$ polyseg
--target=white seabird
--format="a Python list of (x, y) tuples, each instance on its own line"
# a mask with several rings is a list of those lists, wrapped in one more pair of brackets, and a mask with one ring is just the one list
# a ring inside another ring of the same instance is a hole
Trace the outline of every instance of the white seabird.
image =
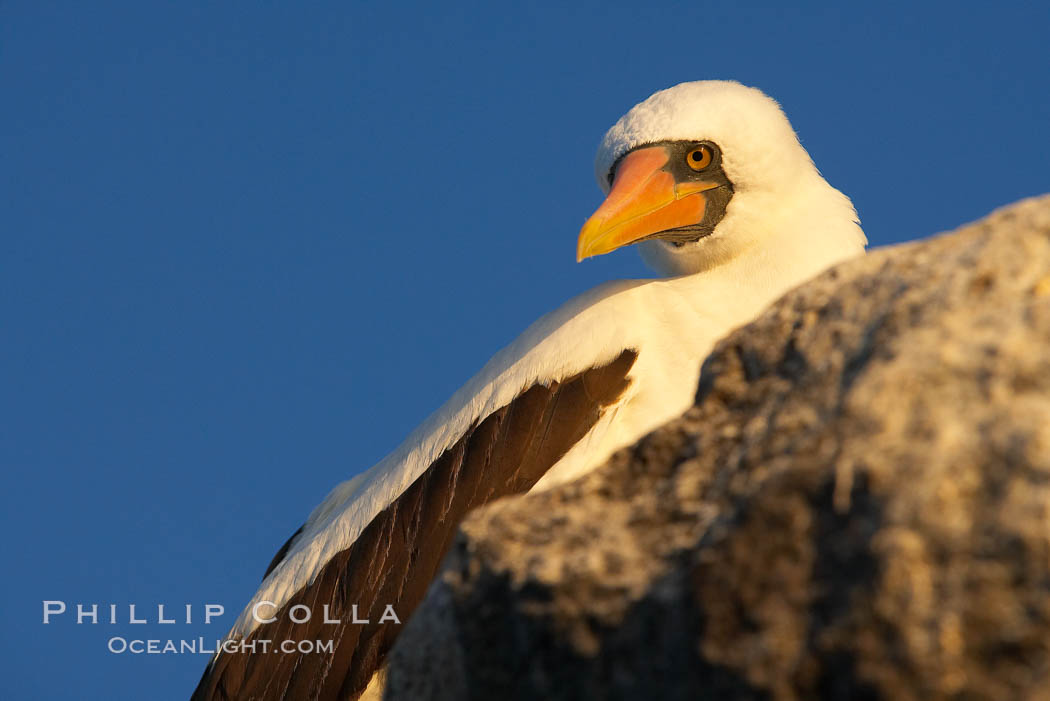
[(644, 259), (666, 279), (608, 282), (536, 321), (378, 464), (335, 488), (277, 554), (259, 588), (231, 630), (228, 640), (336, 640), (331, 653), (221, 651), (210, 661), (194, 699), (353, 699), (378, 695), (385, 657), (400, 627), (389, 618), (388, 604), (402, 623), (421, 600), (466, 511), (503, 495), (548, 487), (576, 477), (603, 463), (615, 451), (683, 412), (693, 403), (702, 361), (719, 337), (753, 318), (784, 292), (836, 263), (861, 253), (866, 243), (850, 200), (823, 180), (777, 103), (756, 89), (723, 80), (684, 83), (655, 94), (629, 111), (607, 132), (598, 150), (594, 174), (608, 197), (580, 231), (576, 256), (581, 259), (637, 243)]

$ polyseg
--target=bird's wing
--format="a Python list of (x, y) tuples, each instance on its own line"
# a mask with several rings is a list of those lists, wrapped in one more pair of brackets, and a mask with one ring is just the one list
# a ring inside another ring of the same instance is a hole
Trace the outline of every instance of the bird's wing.
[[(595, 426), (602, 414), (624, 394), (638, 352), (625, 348), (612, 361), (557, 381), (534, 383), (503, 407), (476, 421), (367, 524), (353, 542), (318, 565), (310, 580), (281, 603), (261, 608), (259, 616), (276, 620), (252, 626), (233, 651), (221, 650), (206, 670), (192, 699), (357, 699), (382, 664), (401, 626), (389, 619), (381, 621), (387, 605), (403, 623), (421, 601), (453, 539), (459, 523), (469, 510), (506, 495), (527, 491)], [(282, 641), (332, 642), (331, 650), (281, 651)], [(278, 554), (268, 571), (280, 568), (291, 547), (295, 550), (298, 531)], [(362, 498), (353, 484), (350, 500)], [(314, 512), (311, 522), (325, 516)]]
[(290, 550), (297, 537), (303, 532), (306, 524), (297, 529), (286, 541), (277, 552), (273, 558), (265, 571), (263, 577), (264, 581), (268, 575), (282, 562)]

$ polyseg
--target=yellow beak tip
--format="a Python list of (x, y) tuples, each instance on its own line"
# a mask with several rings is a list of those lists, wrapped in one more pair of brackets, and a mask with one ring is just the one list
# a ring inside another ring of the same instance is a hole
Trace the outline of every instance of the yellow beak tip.
[(577, 240), (576, 261), (581, 262), (585, 259), (608, 252), (613, 249), (608, 247), (607, 234), (604, 217), (595, 216), (587, 220), (581, 230)]

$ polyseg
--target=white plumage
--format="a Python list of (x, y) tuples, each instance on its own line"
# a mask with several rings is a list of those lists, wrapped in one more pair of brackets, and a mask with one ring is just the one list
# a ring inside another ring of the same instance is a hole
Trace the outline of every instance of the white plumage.
[(321, 567), (336, 553), (349, 547), (373, 518), (393, 501), (469, 428), (506, 405), (531, 386), (557, 381), (608, 362), (628, 348), (638, 351), (629, 388), (586, 434), (533, 487), (538, 490), (573, 478), (603, 463), (615, 451), (684, 411), (693, 402), (702, 361), (719, 337), (753, 318), (782, 293), (837, 262), (861, 253), (866, 242), (850, 201), (821, 177), (777, 104), (759, 91), (733, 82), (705, 81), (684, 84), (659, 92), (633, 108), (608, 131), (599, 148), (595, 168), (598, 183), (608, 194), (617, 166), (626, 155), (660, 142), (709, 142), (721, 150), (721, 165), (732, 195), (712, 231), (697, 240), (683, 243), (652, 238), (639, 243), (645, 261), (669, 278), (608, 283), (586, 293), (537, 321), (509, 346), (495, 355), (484, 368), (377, 465), (339, 486), (314, 510), (282, 561), (264, 581), (231, 631), (232, 636), (247, 636), (257, 625), (251, 614), (252, 604), (264, 600), (279, 606), (311, 582)]
[[(794, 286), (835, 263), (862, 252), (866, 242), (850, 200), (823, 180), (777, 104), (758, 90), (732, 82), (702, 81), (682, 84), (657, 93), (628, 112), (608, 131), (598, 150), (595, 169), (599, 187), (609, 192), (608, 171), (618, 158), (638, 145), (674, 139), (711, 140), (723, 146), (726, 173), (737, 187), (734, 197), (713, 235), (681, 249), (657, 240), (640, 243), (645, 261), (660, 272), (678, 276), (668, 279), (611, 282), (589, 291), (535, 322), (513, 343), (495, 355), (483, 369), (405, 439), (398, 448), (370, 470), (336, 487), (310, 516), (294, 547), (258, 590), (252, 601), (270, 600), (279, 606), (291, 593), (306, 585), (321, 563), (350, 544), (365, 525), (473, 424), (506, 404), (530, 385), (558, 380), (612, 359), (626, 346), (640, 349), (630, 389), (585, 439), (552, 468), (535, 488), (543, 488), (575, 477), (604, 462), (615, 451), (682, 412), (693, 402), (702, 361), (718, 338), (756, 316), (768, 304)], [(244, 635), (254, 627), (249, 604), (231, 632)]]

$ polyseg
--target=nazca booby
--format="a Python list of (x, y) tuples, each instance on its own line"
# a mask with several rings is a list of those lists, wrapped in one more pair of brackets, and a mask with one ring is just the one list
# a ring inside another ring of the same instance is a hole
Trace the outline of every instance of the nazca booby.
[(605, 134), (598, 151), (594, 173), (607, 198), (579, 232), (578, 260), (637, 243), (645, 261), (668, 278), (605, 283), (535, 322), (378, 464), (335, 488), (276, 555), (259, 588), (231, 630), (227, 640), (334, 640), (333, 652), (263, 654), (245, 646), (217, 653), (206, 669), (194, 699), (321, 699), (378, 697), (385, 657), (401, 626), (380, 618), (388, 604), (403, 622), (421, 600), (466, 511), (501, 496), (546, 487), (580, 475), (692, 405), (702, 361), (719, 337), (753, 318), (775, 298), (833, 264), (861, 253), (866, 242), (850, 200), (823, 180), (776, 102), (756, 89), (733, 82), (701, 80), (659, 91), (630, 110)]

